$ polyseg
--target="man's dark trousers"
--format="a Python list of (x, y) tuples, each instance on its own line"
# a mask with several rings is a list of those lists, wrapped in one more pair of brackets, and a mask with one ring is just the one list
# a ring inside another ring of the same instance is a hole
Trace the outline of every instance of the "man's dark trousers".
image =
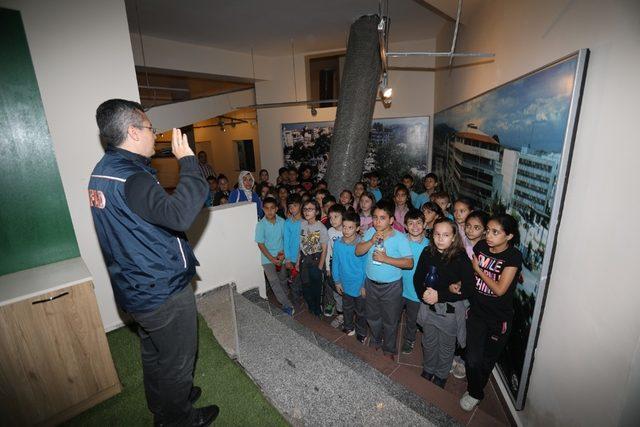
[(191, 286), (186, 286), (183, 290), (173, 295), (163, 304), (152, 312), (132, 314), (133, 319), (138, 323), (138, 333), (140, 338), (145, 391), (149, 409), (154, 415), (155, 423), (168, 424), (181, 424), (189, 419), (193, 409), (189, 397), (193, 383), (193, 374), (197, 349), (197, 313), (194, 294)]

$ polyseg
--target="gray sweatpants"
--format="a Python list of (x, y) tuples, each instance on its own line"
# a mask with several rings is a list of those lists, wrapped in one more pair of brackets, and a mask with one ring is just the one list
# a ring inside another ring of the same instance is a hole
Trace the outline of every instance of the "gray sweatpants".
[(278, 272), (275, 265), (271, 263), (267, 264), (262, 264), (266, 278), (276, 298), (283, 308), (293, 306), (287, 295), (287, 271), (283, 266)]
[[(436, 376), (441, 379), (446, 379), (451, 369), (455, 350), (456, 336), (450, 336), (428, 321), (424, 321), (427, 308), (426, 304), (421, 304), (418, 319), (423, 329), (422, 341), (423, 353), (423, 370)], [(455, 322), (455, 314), (446, 314), (447, 317), (451, 317), (451, 321)]]
[(376, 346), (382, 344), (383, 351), (388, 354), (396, 354), (396, 350), (397, 329), (403, 303), (402, 296), (402, 279), (388, 283), (380, 284), (367, 278), (365, 281), (366, 297), (366, 311), (367, 321), (371, 330), (373, 345)]

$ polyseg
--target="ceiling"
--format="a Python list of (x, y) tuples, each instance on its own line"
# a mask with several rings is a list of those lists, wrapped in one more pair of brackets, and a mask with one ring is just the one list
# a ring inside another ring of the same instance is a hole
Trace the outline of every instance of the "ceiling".
[[(236, 0), (232, 1), (214, 0), (125, 0), (130, 31), (136, 34), (140, 31), (145, 35), (208, 46), (239, 52), (250, 52), (253, 47), (255, 54), (268, 56), (291, 55), (292, 42), (296, 53), (302, 53), (345, 48), (349, 27), (359, 16), (378, 13), (379, 0)], [(389, 0), (388, 15), (391, 19), (390, 42), (427, 39), (435, 37), (447, 20), (422, 0)]]
[(254, 87), (253, 83), (238, 79), (234, 81), (228, 78), (218, 78), (208, 75), (136, 66), (136, 73), (141, 103), (145, 109), (156, 106), (178, 102), (246, 89)]

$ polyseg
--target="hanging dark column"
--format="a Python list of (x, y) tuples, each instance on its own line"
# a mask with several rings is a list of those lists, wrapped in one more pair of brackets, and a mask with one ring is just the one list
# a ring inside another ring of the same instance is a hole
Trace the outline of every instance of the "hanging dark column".
[(340, 92), (330, 151), (327, 172), (324, 179), (328, 182), (330, 192), (337, 196), (342, 189), (351, 189), (360, 178), (364, 165), (371, 124), (378, 88), (382, 64), (380, 59), (379, 42), (377, 27), (380, 18), (376, 15), (361, 17), (351, 25), (343, 74), (340, 88)]

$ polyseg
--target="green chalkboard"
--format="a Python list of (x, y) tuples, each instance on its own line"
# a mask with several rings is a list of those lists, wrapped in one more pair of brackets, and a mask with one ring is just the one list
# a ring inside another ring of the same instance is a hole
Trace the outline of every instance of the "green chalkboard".
[(0, 8), (0, 275), (6, 274), (79, 256), (79, 252), (59, 172), (21, 17), (19, 12)]

